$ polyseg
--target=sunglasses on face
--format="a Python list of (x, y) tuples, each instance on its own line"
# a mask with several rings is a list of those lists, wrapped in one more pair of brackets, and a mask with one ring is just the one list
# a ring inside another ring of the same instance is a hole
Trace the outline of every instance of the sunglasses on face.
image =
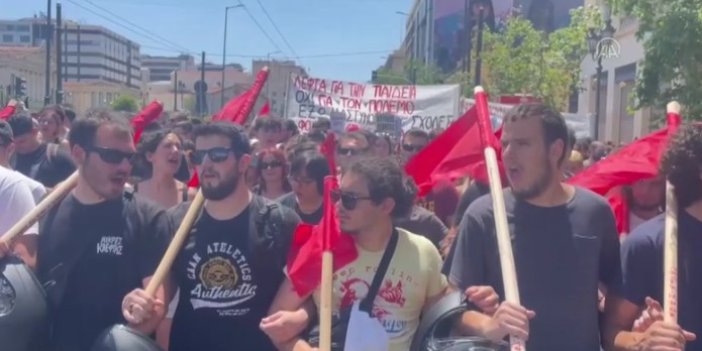
[(259, 169), (265, 170), (270, 168), (271, 169), (272, 169), (284, 166), (283, 165), (283, 163), (279, 161), (272, 161), (268, 162), (260, 161), (259, 164)]
[(351, 211), (355, 209), (358, 205), (358, 201), (365, 200), (370, 200), (373, 198), (366, 196), (367, 197), (357, 195), (355, 194), (342, 192), (338, 190), (331, 191), (331, 198), (335, 203), (341, 201), (342, 206), (347, 210)]
[(192, 162), (196, 165), (201, 165), (204, 161), (206, 155), (212, 162), (217, 163), (223, 162), (228, 159), (229, 155), (233, 153), (233, 149), (229, 148), (218, 147), (205, 150), (194, 150), (191, 155)]
[(402, 147), (404, 151), (411, 152), (416, 152), (420, 151), (424, 147), (423, 145), (419, 145), (403, 144)]
[(337, 152), (339, 155), (348, 156), (355, 156), (360, 154), (360, 150), (349, 148), (345, 148), (339, 147), (337, 148)]
[(121, 163), (126, 159), (129, 163), (133, 163), (135, 158), (136, 153), (130, 152), (126, 152), (119, 150), (108, 148), (93, 146), (85, 148), (88, 153), (96, 153), (100, 158), (104, 162), (110, 164), (116, 165)]

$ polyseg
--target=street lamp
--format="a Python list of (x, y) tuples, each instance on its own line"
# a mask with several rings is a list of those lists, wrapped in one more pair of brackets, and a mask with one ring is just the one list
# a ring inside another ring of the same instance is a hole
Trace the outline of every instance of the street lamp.
[(591, 29), (589, 31), (587, 40), (588, 40), (589, 51), (593, 60), (597, 63), (596, 72), (596, 91), (595, 122), (594, 139), (598, 141), (599, 135), (599, 126), (601, 111), (600, 105), (601, 99), (601, 79), (603, 71), (603, 67), (602, 63), (604, 59), (617, 56), (619, 52), (611, 52), (612, 47), (616, 42), (614, 41), (613, 36), (616, 30), (612, 25), (610, 16), (605, 16), (605, 27), (599, 30)]
[(226, 51), (228, 19), (228, 13), (230, 9), (241, 8), (245, 6), (242, 4), (237, 5), (227, 6), (226, 5), (225, 10), (224, 34), (223, 45), (222, 66), (221, 83), (221, 105), (224, 106), (225, 102), (224, 98), (225, 82), (225, 75), (226, 55)]

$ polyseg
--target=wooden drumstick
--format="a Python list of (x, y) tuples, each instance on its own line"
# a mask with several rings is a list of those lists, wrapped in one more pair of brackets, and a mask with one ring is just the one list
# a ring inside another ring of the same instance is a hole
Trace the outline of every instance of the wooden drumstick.
[(39, 204), (26, 214), (5, 233), (0, 239), (0, 245), (10, 245), (12, 241), (18, 236), (23, 234), (33, 225), (38, 221), (50, 210), (60, 202), (77, 184), (79, 176), (78, 171), (76, 171), (65, 180), (57, 185), (45, 198), (41, 200)]
[[(520, 304), (517, 277), (508, 224), (500, 174), (496, 152), (492, 146), (487, 143), (487, 138), (483, 137), (485, 147), (484, 152), (484, 156), (486, 164), (493, 207), (496, 235), (504, 288), (505, 300), (515, 304)], [(474, 90), (479, 126), (483, 135), (491, 131), (490, 125), (488, 124), (490, 120), (487, 99), (484, 90), (481, 86), (477, 86)], [(526, 351), (525, 341), (515, 337), (510, 337), (510, 347), (511, 351)]]
[[(673, 186), (670, 181), (666, 181), (666, 204), (664, 234), (664, 289), (663, 293), (664, 319), (666, 322), (677, 323), (678, 311), (678, 221), (677, 216), (678, 208)], [(680, 104), (676, 102), (672, 102), (667, 105), (667, 113), (680, 116)], [(669, 138), (671, 137), (669, 132)]]
[(149, 296), (153, 297), (159, 287), (163, 282), (170, 271), (173, 264), (181, 248), (201, 210), (204, 204), (205, 199), (201, 189), (199, 190), (189, 207), (182, 221), (159, 264), (154, 274), (146, 287), (145, 291)]

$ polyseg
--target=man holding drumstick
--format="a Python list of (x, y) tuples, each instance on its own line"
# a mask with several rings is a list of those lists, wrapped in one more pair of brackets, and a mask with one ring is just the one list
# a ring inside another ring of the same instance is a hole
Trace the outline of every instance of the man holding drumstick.
[[(611, 342), (616, 350), (676, 350), (697, 351), (702, 350), (702, 342), (694, 337), (702, 332), (702, 180), (702, 125), (689, 125), (680, 128), (662, 159), (661, 172), (673, 186), (678, 209), (678, 247), (679, 267), (677, 292), (678, 300), (678, 324), (663, 322), (663, 313), (659, 301), (663, 301), (663, 263), (665, 214), (659, 215), (636, 228), (624, 242), (622, 247), (623, 273), (623, 296), (625, 300), (616, 310), (616, 323), (619, 331)], [(634, 321), (647, 306), (642, 325), (635, 325)]]
[[(600, 330), (598, 318), (598, 283), (603, 283), (611, 293), (616, 292), (621, 284), (619, 245), (614, 217), (605, 200), (589, 191), (562, 183), (561, 173), (568, 149), (568, 132), (563, 116), (543, 104), (523, 104), (512, 109), (505, 115), (502, 139), (503, 160), (511, 189), (504, 191), (504, 195), (522, 306), (503, 301), (491, 317), (475, 311), (467, 311), (455, 326), (458, 332), (465, 335), (477, 335), (498, 341), (509, 335), (527, 340), (527, 350), (600, 351)], [(460, 231), (453, 247), (454, 255), (443, 267), (451, 283), (460, 289), (475, 285), (491, 285), (504, 297), (500, 265), (500, 254), (497, 249), (493, 208), (490, 196), (483, 196), (469, 207), (460, 223)], [(618, 303), (618, 299), (610, 294), (607, 302)]]

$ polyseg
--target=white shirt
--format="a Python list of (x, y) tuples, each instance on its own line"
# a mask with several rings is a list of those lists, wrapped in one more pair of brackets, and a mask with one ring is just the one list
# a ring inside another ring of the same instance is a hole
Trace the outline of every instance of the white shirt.
[[(36, 205), (31, 191), (22, 178), (13, 171), (0, 166), (0, 235), (3, 235), (28, 212), (33, 209)], [(38, 224), (34, 223), (24, 234), (38, 234)]]
[(28, 177), (21, 173), (16, 171), (12, 171), (21, 178), (23, 182), (27, 185), (31, 192), (33, 196), (35, 203), (38, 204), (43, 198), (46, 195), (47, 191), (43, 184), (29, 177)]

